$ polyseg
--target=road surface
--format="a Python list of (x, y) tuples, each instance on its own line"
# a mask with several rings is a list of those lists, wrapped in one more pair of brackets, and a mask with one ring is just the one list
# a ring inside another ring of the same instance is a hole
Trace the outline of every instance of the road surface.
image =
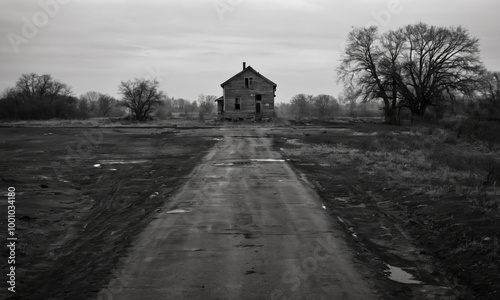
[(354, 266), (350, 250), (344, 240), (338, 224), (331, 222), (318, 196), (271, 147), (272, 140), (264, 135), (265, 129), (225, 129), (225, 135), (206, 156), (203, 161), (192, 173), (189, 180), (134, 242), (128, 254), (121, 263), (121, 267), (114, 271), (114, 278), (107, 287), (99, 292), (98, 299), (377, 299), (370, 289), (366, 278)]

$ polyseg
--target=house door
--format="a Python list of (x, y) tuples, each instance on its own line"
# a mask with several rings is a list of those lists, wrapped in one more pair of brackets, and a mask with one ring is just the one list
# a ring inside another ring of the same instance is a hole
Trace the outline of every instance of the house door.
[(256, 103), (256, 114), (260, 114), (261, 112), (261, 104), (262, 96), (261, 94), (257, 94), (255, 97)]
[(262, 103), (258, 102), (256, 104), (256, 114), (260, 114), (261, 112), (261, 104)]

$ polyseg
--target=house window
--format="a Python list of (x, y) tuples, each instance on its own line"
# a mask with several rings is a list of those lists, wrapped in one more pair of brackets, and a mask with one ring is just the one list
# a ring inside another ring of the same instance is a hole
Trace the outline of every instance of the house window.
[(240, 110), (241, 105), (240, 102), (240, 97), (236, 97), (235, 100), (235, 110)]
[(245, 88), (249, 88), (252, 87), (253, 83), (253, 78), (245, 78)]

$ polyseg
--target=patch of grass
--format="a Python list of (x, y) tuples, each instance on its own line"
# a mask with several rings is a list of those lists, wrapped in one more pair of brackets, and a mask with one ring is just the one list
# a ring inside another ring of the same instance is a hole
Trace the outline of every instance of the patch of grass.
[(450, 255), (465, 256), (482, 257), (481, 262), (484, 267), (493, 269), (498, 268), (498, 258), (500, 254), (500, 245), (498, 237), (471, 237), (464, 233), (461, 238), (461, 240), (455, 247), (450, 249)]
[(500, 160), (495, 157), (497, 156), (488, 155), (477, 153), (465, 153), (462, 151), (434, 151), (428, 155), (437, 167), (444, 165), (456, 170), (469, 171), (475, 172), (481, 176), (484, 184), (496, 184), (500, 183)]
[(289, 144), (293, 145), (293, 149), (288, 148), (284, 151), (285, 156), (293, 156), (300, 160), (302, 156), (327, 158), (327, 162), (332, 166), (350, 166), (358, 169), (360, 173), (374, 176), (387, 182), (390, 188), (397, 186), (409, 189), (435, 199), (449, 195), (466, 196), (471, 202), (481, 206), (486, 210), (499, 212), (500, 199), (498, 190), (500, 185), (500, 160), (496, 153), (490, 153), (488, 147), (481, 143), (466, 143), (457, 138), (452, 131), (430, 127), (415, 127), (410, 130), (398, 131), (380, 131), (373, 135), (354, 136), (350, 138), (338, 138), (336, 144), (331, 143), (329, 137), (323, 138), (329, 143), (321, 143), (321, 134), (310, 134), (305, 139), (302, 135), (297, 139), (288, 140)]
[(293, 149), (284, 149), (285, 156), (291, 153), (300, 161), (309, 162), (328, 162), (338, 175), (341, 170), (357, 173), (351, 182), (362, 189), (366, 189), (388, 202), (392, 201), (394, 213), (415, 238), (439, 261), (443, 263), (447, 271), (462, 283), (473, 288), (481, 296), (500, 289), (497, 283), (500, 250), (497, 226), (500, 215), (500, 160), (497, 153), (492, 153), (489, 145), (480, 141), (465, 140), (457, 137), (452, 131), (431, 127), (407, 130), (381, 131), (374, 135), (348, 136), (326, 136), (322, 139), (329, 142), (321, 144), (321, 134), (314, 134), (293, 142)]

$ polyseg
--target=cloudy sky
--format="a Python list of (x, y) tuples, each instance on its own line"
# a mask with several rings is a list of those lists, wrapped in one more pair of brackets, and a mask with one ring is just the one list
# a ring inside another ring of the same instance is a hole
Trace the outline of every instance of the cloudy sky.
[(480, 41), (483, 61), (488, 69), (500, 71), (500, 1), (492, 0), (251, 0), (153, 0), (135, 1), (112, 0), (0, 0), (0, 91), (15, 84), (21, 73), (49, 74), (71, 86), (76, 96), (92, 90), (116, 96), (120, 81), (141, 77), (159, 77), (162, 89), (170, 96), (195, 100), (199, 94), (222, 95), (220, 84), (241, 70), (243, 60), (277, 84), (277, 102), (285, 102), (298, 93), (339, 95), (343, 88), (336, 83), (335, 72), (340, 56), (342, 45), (351, 27), (377, 24), (383, 31), (422, 21), (430, 24), (450, 26), (463, 25)]

